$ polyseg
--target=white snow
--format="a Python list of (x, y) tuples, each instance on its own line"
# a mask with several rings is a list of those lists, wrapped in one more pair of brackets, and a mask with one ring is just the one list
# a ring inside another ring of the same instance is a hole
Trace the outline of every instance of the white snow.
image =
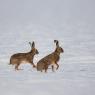
[[(42, 0), (0, 0), (0, 95), (95, 95), (95, 11), (95, 1), (91, 0), (46, 0), (48, 1)], [(47, 73), (41, 72), (39, 72), (35, 69), (29, 64), (23, 64), (19, 67), (24, 70), (16, 71), (14, 70), (14, 66), (8, 65), (9, 64), (10, 56), (13, 54), (21, 52), (27, 52), (31, 49), (28, 43), (29, 42), (35, 41), (36, 47), (39, 51), (39, 55), (36, 55), (34, 59), (34, 63), (36, 64), (38, 60), (50, 53), (54, 51), (55, 47), (55, 45), (53, 41), (54, 39), (58, 39), (60, 43), (60, 46), (64, 48), (65, 53), (61, 55), (59, 63), (59, 69), (54, 71), (53, 73), (51, 69), (49, 69)]]

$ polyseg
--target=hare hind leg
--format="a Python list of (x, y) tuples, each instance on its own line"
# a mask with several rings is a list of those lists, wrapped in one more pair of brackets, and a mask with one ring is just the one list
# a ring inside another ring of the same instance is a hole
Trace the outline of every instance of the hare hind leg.
[(52, 65), (52, 72), (54, 72), (54, 65)]
[(21, 63), (17, 63), (15, 66), (15, 70), (21, 70), (19, 69), (18, 68), (20, 64)]
[(48, 65), (49, 64), (46, 64), (44, 65), (45, 73), (47, 73)]

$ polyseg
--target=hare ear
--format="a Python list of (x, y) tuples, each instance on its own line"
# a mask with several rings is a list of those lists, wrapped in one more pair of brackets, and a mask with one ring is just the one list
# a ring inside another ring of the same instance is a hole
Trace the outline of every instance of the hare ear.
[(36, 47), (35, 46), (34, 40), (32, 43), (30, 41), (29, 43), (31, 47), (32, 48)]
[(35, 42), (33, 40), (32, 44), (32, 48), (36, 47), (35, 46)]
[(58, 40), (54, 40), (54, 43), (56, 43), (56, 47), (59, 47), (59, 41)]

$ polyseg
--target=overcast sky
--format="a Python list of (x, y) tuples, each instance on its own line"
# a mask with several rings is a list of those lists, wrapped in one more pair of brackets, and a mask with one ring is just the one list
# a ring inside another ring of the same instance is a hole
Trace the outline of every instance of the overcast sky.
[(6, 24), (7, 23), (12, 23), (10, 24), (15, 23), (28, 23), (26, 22), (37, 24), (56, 23), (60, 23), (59, 24), (69, 20), (74, 21), (80, 20), (87, 21), (91, 23), (94, 23), (95, 21), (95, 0), (0, 0), (0, 23)]

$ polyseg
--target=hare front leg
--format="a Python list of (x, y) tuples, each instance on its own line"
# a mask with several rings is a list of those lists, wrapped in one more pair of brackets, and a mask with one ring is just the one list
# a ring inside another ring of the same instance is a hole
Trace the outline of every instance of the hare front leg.
[(57, 66), (56, 70), (58, 70), (59, 66), (56, 61), (55, 63)]
[(30, 63), (35, 69), (36, 67), (35, 65), (32, 60)]

